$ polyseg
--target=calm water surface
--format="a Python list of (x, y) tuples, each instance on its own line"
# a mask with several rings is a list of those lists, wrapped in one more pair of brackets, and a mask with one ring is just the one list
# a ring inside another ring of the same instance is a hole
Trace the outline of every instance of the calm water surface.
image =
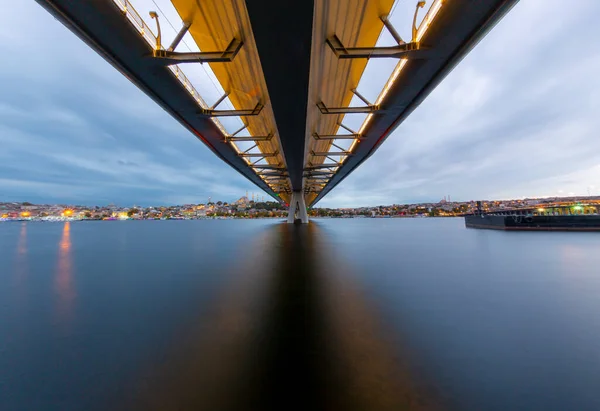
[(596, 233), (515, 233), (465, 229), (462, 219), (331, 219), (300, 227), (267, 220), (142, 221), (0, 224), (0, 410), (197, 410), (250, 410), (297, 407), (314, 410), (600, 410), (600, 236)]

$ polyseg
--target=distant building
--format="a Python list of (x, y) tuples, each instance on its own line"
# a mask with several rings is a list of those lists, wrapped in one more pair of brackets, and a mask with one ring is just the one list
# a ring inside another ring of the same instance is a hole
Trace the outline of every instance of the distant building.
[(250, 202), (250, 201), (247, 196), (244, 196), (242, 197), (233, 203), (234, 204), (239, 206), (240, 205), (244, 205), (244, 206), (249, 204)]

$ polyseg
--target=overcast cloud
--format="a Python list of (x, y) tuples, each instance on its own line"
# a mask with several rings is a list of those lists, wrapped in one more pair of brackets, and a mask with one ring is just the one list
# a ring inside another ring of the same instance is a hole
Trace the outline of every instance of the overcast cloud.
[[(595, 21), (600, 12), (600, 1), (522, 0), (384, 144), (382, 148), (320, 202), (318, 206), (349, 206), (436, 201), (448, 194), (455, 200), (515, 198), (574, 194), (600, 194), (600, 49), (600, 28)], [(0, 201), (64, 202), (86, 204), (171, 204), (207, 201), (208, 197), (230, 201), (258, 189), (227, 165), (94, 52), (32, 0), (6, 3), (0, 16), (0, 51), (4, 57), (0, 72)], [(401, 0), (393, 19), (400, 20), (403, 8), (413, 9), (415, 2)], [(376, 95), (380, 89), (367, 80), (360, 86)]]

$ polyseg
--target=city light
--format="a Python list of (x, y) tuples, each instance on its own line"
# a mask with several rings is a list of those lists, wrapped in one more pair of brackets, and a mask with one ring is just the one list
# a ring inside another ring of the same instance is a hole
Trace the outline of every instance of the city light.
[[(373, 114), (371, 113), (369, 113), (363, 122), (358, 132), (358, 134), (362, 136), (368, 124), (373, 116)], [(358, 139), (353, 140), (356, 142)]]
[[(68, 221), (91, 220), (150, 220), (222, 218), (278, 218), (287, 216), (287, 209), (282, 198), (289, 202), (288, 194), (278, 193), (273, 194), (278, 201), (252, 200), (248, 199), (247, 195), (234, 202), (211, 201), (207, 204), (192, 204), (164, 207), (120, 207), (112, 205), (99, 207), (71, 207), (67, 209), (54, 205), (29, 205), (23, 206), (16, 203), (0, 203), (0, 222), (11, 221)], [(382, 216), (392, 217), (413, 216), (459, 216), (478, 212), (478, 205), (472, 201), (450, 201), (445, 198), (437, 202), (413, 204), (398, 204), (338, 209), (324, 209), (324, 211), (311, 211), (312, 215), (327, 216), (361, 217)], [(487, 213), (500, 213), (509, 214), (515, 212), (522, 216), (531, 215), (598, 215), (600, 210), (600, 199), (574, 200), (557, 198), (551, 202), (546, 199), (534, 199), (527, 201), (519, 200), (483, 201), (480, 208)], [(307, 187), (316, 190), (322, 189), (326, 183), (317, 180), (309, 182)]]
[(391, 88), (391, 87), (402, 70), (406, 64), (408, 60), (406, 59), (401, 59), (395, 68), (392, 74), (376, 100), (375, 104), (378, 105), (381, 103)]

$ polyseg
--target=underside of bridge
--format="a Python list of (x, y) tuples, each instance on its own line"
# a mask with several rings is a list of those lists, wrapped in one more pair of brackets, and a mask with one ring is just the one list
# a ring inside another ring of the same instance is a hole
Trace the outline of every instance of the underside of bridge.
[[(166, 18), (155, 12), (143, 18), (127, 0), (36, 0), (166, 110), (223, 160), (277, 200), (290, 204), (290, 220), (307, 221), (305, 207), (314, 205), (371, 155), (518, 0), (451, 0), (415, 1), (414, 15), (404, 17), (413, 20), (411, 38), (401, 38), (388, 19), (395, 0), (312, 0), (292, 1), (270, 0), (171, 0), (180, 20), (180, 31), (171, 38), (163, 38), (160, 28)], [(374, 101), (367, 100), (357, 89), (369, 59), (392, 59), (396, 64), (394, 70)], [(209, 105), (185, 74), (183, 66), (209, 64), (225, 95)], [(359, 129), (353, 130), (344, 123), (345, 116), (356, 113), (366, 115)], [(220, 117), (238, 117), (244, 125), (238, 130), (227, 130)], [(199, 51), (181, 51), (180, 41), (188, 32)], [(377, 44), (383, 30), (388, 30), (396, 44), (383, 47)], [(234, 110), (223, 110), (218, 106), (227, 98)], [(360, 105), (351, 104), (354, 98)]]

